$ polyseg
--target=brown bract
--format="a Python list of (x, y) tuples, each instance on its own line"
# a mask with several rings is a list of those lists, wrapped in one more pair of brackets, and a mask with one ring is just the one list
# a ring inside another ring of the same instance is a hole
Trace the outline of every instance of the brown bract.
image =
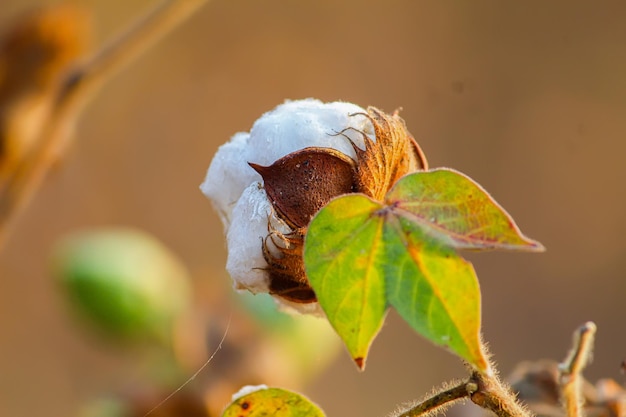
[(360, 148), (350, 141), (357, 155), (356, 174), (357, 188), (358, 192), (362, 193), (378, 201), (382, 201), (389, 190), (401, 177), (411, 172), (428, 169), (425, 155), (417, 143), (407, 130), (404, 121), (399, 116), (397, 111), (392, 115), (388, 115), (376, 108), (369, 106), (366, 114), (362, 114), (370, 119), (374, 127), (375, 141), (364, 133), (360, 132), (364, 140), (365, 149)]
[(355, 179), (353, 173), (355, 169), (355, 164), (353, 160), (341, 152), (329, 148), (309, 147), (290, 154), (278, 160), (270, 166), (266, 167), (252, 163), (248, 164), (263, 177), (265, 190), (271, 202), (279, 217), (283, 220), (293, 229), (297, 229), (306, 227), (314, 215), (332, 198), (339, 195), (355, 191)]
[(348, 128), (338, 133), (351, 143), (356, 153), (355, 160), (338, 151), (328, 148), (310, 147), (289, 154), (267, 167), (249, 163), (263, 178), (265, 190), (278, 218), (294, 231), (287, 234), (280, 233), (269, 220), (269, 232), (262, 244), (263, 255), (268, 265), (270, 293), (296, 303), (311, 303), (317, 300), (307, 280), (303, 260), (304, 239), (308, 225), (313, 216), (333, 198), (350, 193), (362, 193), (381, 202), (388, 190), (403, 176), (411, 172), (427, 169), (427, 161), (420, 147), (406, 129), (405, 123), (396, 112), (390, 115), (370, 106), (365, 113), (354, 113), (351, 117), (367, 117), (374, 127), (375, 141), (364, 132), (356, 131), (363, 137), (364, 149), (357, 146), (346, 133), (354, 128)]

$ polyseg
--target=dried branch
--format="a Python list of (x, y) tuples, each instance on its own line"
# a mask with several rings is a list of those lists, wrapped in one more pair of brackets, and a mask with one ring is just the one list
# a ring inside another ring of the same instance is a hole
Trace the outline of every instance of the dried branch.
[(574, 332), (573, 346), (567, 357), (559, 366), (560, 375), (559, 380), (561, 386), (562, 398), (567, 416), (570, 417), (582, 417), (583, 399), (581, 385), (583, 381), (581, 375), (584, 368), (591, 360), (593, 346), (596, 329), (596, 325), (592, 322), (587, 322)]
[(70, 137), (76, 121), (87, 103), (105, 82), (131, 62), (202, 6), (208, 0), (167, 0), (140, 18), (127, 30), (115, 38), (90, 59), (77, 67), (64, 78), (55, 98), (50, 116), (38, 134), (37, 147), (17, 168), (7, 181), (0, 197), (0, 250), (3, 246), (18, 216), (32, 198), (51, 166), (63, 152)]

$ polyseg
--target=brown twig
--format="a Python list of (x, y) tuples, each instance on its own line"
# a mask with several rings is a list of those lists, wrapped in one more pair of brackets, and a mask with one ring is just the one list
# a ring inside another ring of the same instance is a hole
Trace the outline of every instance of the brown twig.
[(203, 5), (208, 0), (166, 0), (137, 21), (127, 30), (105, 46), (92, 58), (73, 70), (64, 80), (55, 101), (52, 113), (40, 133), (37, 148), (18, 168), (8, 181), (0, 198), (0, 250), (5, 245), (9, 234), (17, 218), (32, 198), (51, 166), (63, 151), (77, 119), (87, 103), (105, 82), (131, 62)]
[(585, 366), (590, 362), (596, 330), (596, 325), (592, 322), (587, 322), (576, 330), (574, 337), (573, 346), (567, 357), (559, 366), (560, 375), (559, 380), (564, 408), (568, 417), (582, 417), (583, 398), (581, 390), (581, 375)]

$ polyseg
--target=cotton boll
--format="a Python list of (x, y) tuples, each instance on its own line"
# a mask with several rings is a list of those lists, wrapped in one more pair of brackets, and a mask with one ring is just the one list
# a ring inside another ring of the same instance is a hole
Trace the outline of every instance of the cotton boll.
[[(253, 293), (271, 293), (284, 309), (308, 314), (321, 315), (321, 310), (313, 292), (305, 281), (303, 260), (297, 258), (303, 246), (303, 235), (296, 233), (277, 217), (275, 203), (269, 200), (263, 185), (263, 178), (248, 163), (267, 167), (286, 156), (310, 147), (331, 148), (342, 153), (357, 162), (357, 156), (353, 144), (365, 151), (364, 133), (371, 141), (376, 142), (374, 126), (367, 110), (353, 104), (341, 102), (325, 103), (312, 99), (287, 101), (259, 118), (254, 124), (250, 133), (236, 133), (229, 142), (219, 148), (209, 168), (200, 190), (211, 200), (223, 223), (227, 237), (228, 255), (226, 268), (233, 280), (236, 289), (246, 289)], [(276, 233), (278, 247), (272, 239), (266, 239), (271, 232)], [(270, 260), (270, 265), (264, 256), (264, 246)]]
[[(237, 133), (225, 144), (219, 148), (209, 168), (204, 181), (201, 185), (201, 190), (213, 203), (226, 229), (230, 225), (232, 211), (243, 190), (253, 182), (262, 180), (259, 174), (248, 166), (248, 162), (264, 165), (270, 165), (278, 159), (295, 151), (308, 147), (327, 147), (335, 149), (355, 159), (355, 153), (349, 140), (338, 133), (342, 131), (358, 146), (364, 147), (363, 138), (358, 131), (362, 131), (374, 139), (372, 124), (367, 117), (360, 115), (349, 116), (356, 113), (367, 113), (364, 109), (354, 104), (341, 102), (323, 103), (318, 100), (308, 99), (296, 101), (288, 101), (260, 117), (254, 124), (250, 133)], [(346, 131), (348, 127), (354, 128)]]

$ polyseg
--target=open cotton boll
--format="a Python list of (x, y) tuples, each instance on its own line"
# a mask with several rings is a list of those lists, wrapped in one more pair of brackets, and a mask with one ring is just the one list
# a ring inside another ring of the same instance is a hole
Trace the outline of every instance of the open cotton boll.
[[(354, 104), (342, 102), (323, 103), (319, 100), (307, 99), (306, 100), (288, 101), (263, 115), (254, 123), (250, 133), (236, 133), (230, 141), (220, 147), (212, 161), (204, 181), (200, 186), (201, 190), (212, 202), (218, 212), (225, 227), (228, 228), (233, 208), (246, 187), (256, 181), (262, 181), (260, 175), (249, 166), (248, 162), (264, 165), (270, 165), (281, 157), (307, 147), (326, 147), (335, 149), (354, 159), (355, 152), (347, 138), (337, 134), (342, 131), (358, 146), (364, 147), (363, 138), (356, 130), (364, 132), (374, 139), (373, 128), (370, 120), (363, 116), (349, 116), (355, 113), (366, 113), (364, 109)], [(354, 129), (344, 130), (349, 127)]]
[[(374, 126), (366, 110), (354, 104), (341, 102), (323, 103), (319, 100), (307, 99), (296, 101), (288, 101), (261, 116), (253, 125), (250, 133), (237, 133), (225, 144), (219, 148), (209, 168), (201, 190), (212, 202), (220, 216), (226, 232), (228, 252), (226, 268), (238, 290), (248, 290), (254, 293), (272, 293), (284, 308), (307, 314), (322, 314), (311, 289), (307, 286), (310, 295), (303, 295), (289, 291), (302, 291), (295, 280), (292, 288), (281, 282), (282, 276), (274, 277), (270, 271), (284, 270), (284, 265), (276, 265), (274, 261), (282, 259), (281, 248), (273, 246), (275, 242), (267, 238), (271, 231), (288, 236), (294, 231), (282, 220), (277, 217), (275, 202), (269, 200), (261, 175), (247, 163), (268, 167), (282, 158), (309, 147), (333, 149), (356, 161), (357, 156), (353, 144), (365, 149), (364, 133), (375, 142)], [(290, 261), (288, 268), (303, 268), (301, 257), (299, 262)], [(293, 244), (283, 240), (284, 249), (294, 251)], [(301, 250), (303, 240), (301, 235), (294, 250)]]

